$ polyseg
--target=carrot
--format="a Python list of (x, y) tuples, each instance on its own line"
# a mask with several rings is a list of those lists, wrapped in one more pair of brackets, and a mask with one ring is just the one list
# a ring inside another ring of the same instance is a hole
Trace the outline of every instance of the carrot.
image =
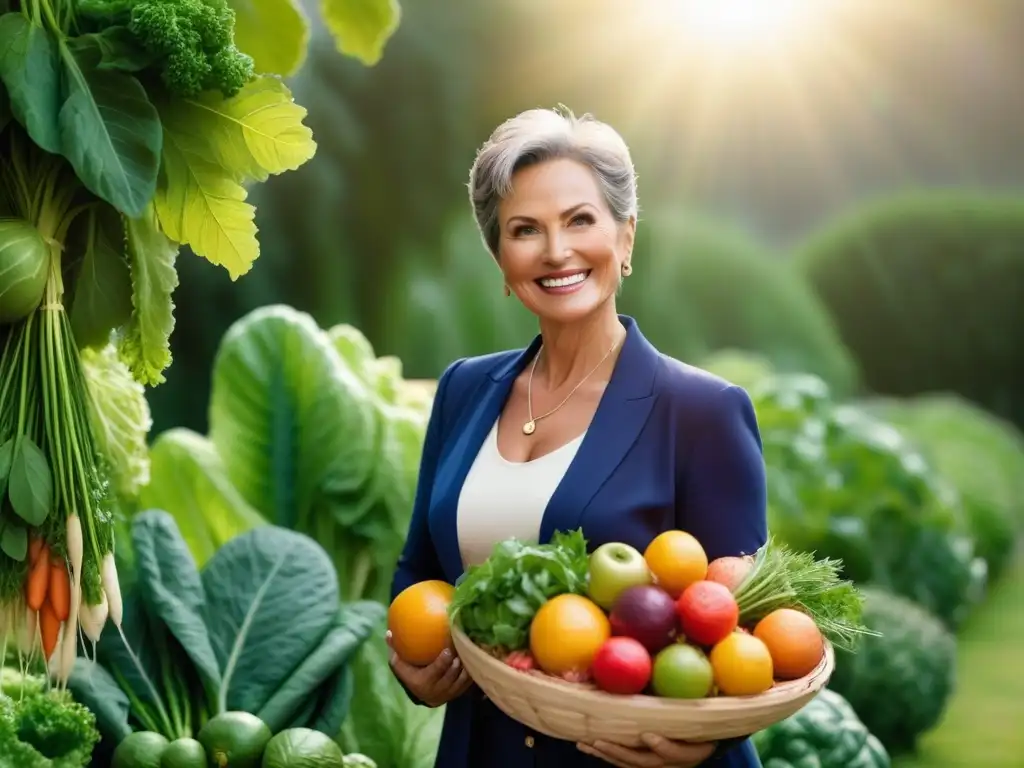
[(37, 559), (31, 567), (26, 583), (26, 602), (29, 608), (34, 611), (40, 610), (49, 590), (50, 574), (50, 567), (49, 556)]
[(34, 566), (38, 560), (41, 553), (46, 549), (46, 545), (42, 537), (34, 537), (30, 540), (29, 547), (29, 561), (30, 565)]
[(39, 613), (39, 626), (45, 659), (49, 660), (56, 648), (61, 622), (49, 600), (44, 603), (42, 608)]
[(49, 584), (49, 601), (59, 621), (66, 621), (70, 613), (70, 584), (68, 571), (64, 561), (52, 563)]

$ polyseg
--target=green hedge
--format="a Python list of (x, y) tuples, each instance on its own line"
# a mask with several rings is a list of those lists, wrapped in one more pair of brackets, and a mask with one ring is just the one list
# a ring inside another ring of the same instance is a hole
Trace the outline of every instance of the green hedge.
[(989, 198), (961, 193), (934, 193), (900, 197), (867, 205), (826, 225), (796, 250), (795, 263), (832, 312), (842, 338), (856, 357), (866, 386), (877, 393), (904, 396), (927, 392), (956, 392), (1017, 423), (1024, 426), (1024, 347), (1016, 334), (1024, 325), (1024, 199)]
[(842, 346), (825, 309), (804, 282), (773, 255), (739, 233), (733, 232), (714, 222), (675, 211), (664, 211), (641, 218), (635, 250), (633, 275), (625, 282), (620, 302), (622, 310), (637, 317), (651, 341), (668, 354), (695, 362), (718, 350), (729, 349), (759, 353), (782, 372), (812, 372), (824, 378), (837, 393), (844, 394), (854, 390), (857, 375), (851, 356)]
[(872, 398), (861, 405), (896, 426), (917, 445), (948, 481), (954, 485), (961, 496), (978, 552), (987, 561), (990, 578), (1000, 575), (1012, 555), (1018, 531), (1024, 521), (1024, 437), (1012, 426), (962, 398), (954, 395), (934, 395), (908, 399)]

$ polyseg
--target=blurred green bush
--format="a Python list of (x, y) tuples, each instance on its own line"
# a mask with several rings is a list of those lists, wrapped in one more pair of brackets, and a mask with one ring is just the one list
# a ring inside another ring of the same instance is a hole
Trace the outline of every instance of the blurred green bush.
[(1011, 425), (957, 395), (927, 395), (910, 399), (872, 398), (861, 405), (895, 425), (916, 444), (947, 480), (954, 485), (961, 496), (978, 552), (987, 561), (990, 579), (999, 576), (1013, 553), (1017, 528), (1024, 522), (1024, 437)]
[(843, 348), (829, 316), (812, 291), (781, 260), (741, 235), (713, 221), (674, 210), (666, 210), (641, 217), (635, 249), (633, 275), (625, 281), (620, 302), (621, 310), (638, 318), (648, 339), (666, 353), (693, 362), (717, 351), (728, 349), (759, 353), (781, 371), (814, 373), (824, 379), (834, 391), (844, 396), (854, 391), (858, 375), (851, 355)]
[(882, 394), (905, 396), (926, 392), (956, 392), (1024, 427), (1024, 347), (1016, 336), (1024, 324), (1024, 199), (991, 198), (963, 193), (921, 193), (868, 204), (827, 224), (797, 248), (795, 263), (831, 311), (843, 340), (856, 357), (866, 388)]

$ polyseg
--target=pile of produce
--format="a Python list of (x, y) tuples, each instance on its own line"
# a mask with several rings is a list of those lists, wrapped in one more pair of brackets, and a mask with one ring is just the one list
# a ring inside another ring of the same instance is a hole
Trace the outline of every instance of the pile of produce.
[[(349, 709), (351, 686), (350, 661), (360, 646), (381, 625), (386, 607), (374, 601), (340, 603), (337, 575), (326, 552), (311, 537), (268, 524), (230, 539), (199, 571), (171, 515), (151, 509), (132, 518), (131, 541), (135, 563), (135, 583), (124, 595), (124, 637), (108, 624), (95, 648), (95, 660), (79, 658), (68, 685), (74, 697), (94, 711), (102, 740), (95, 755), (99, 766), (101, 755), (123, 755), (115, 768), (147, 768), (165, 749), (198, 756), (201, 746), (213, 766), (248, 766), (267, 750), (274, 736), (282, 755), (323, 755), (332, 747), (299, 729), (319, 731), (329, 742), (338, 733)], [(289, 768), (304, 765), (297, 757), (263, 763), (268, 768)], [(236, 755), (225, 763), (214, 759), (219, 754)], [(201, 764), (180, 762), (178, 768)]]
[[(397, 652), (412, 663), (425, 664), (451, 640), (440, 632), (443, 608), (472, 641), (512, 667), (592, 685), (606, 693), (687, 699), (760, 694), (779, 682), (806, 677), (822, 662), (827, 640), (839, 647), (852, 648), (869, 630), (860, 623), (861, 596), (851, 583), (838, 578), (840, 563), (794, 552), (771, 540), (752, 558), (726, 557), (709, 562), (701, 544), (686, 531), (670, 530), (657, 536), (643, 552), (621, 541), (604, 544), (589, 555), (580, 530), (557, 534), (548, 545), (526, 545), (514, 540), (500, 543), (486, 562), (470, 568), (451, 592), (421, 584), (411, 586), (393, 600), (391, 628)], [(413, 637), (413, 626), (432, 628)], [(418, 613), (404, 605), (411, 602), (418, 606)]]
[(253, 207), (246, 203), (247, 185), (303, 165), (316, 150), (302, 110), (277, 76), (254, 73), (253, 61), (234, 46), (235, 12), (222, 0), (0, 0), (0, 597), (5, 635), (16, 642), (26, 662), (40, 658), (60, 684), (66, 682), (75, 662), (79, 634), (96, 643), (109, 621), (120, 631), (124, 614), (113, 550), (119, 480), (131, 475), (124, 456), (104, 438), (110, 435), (82, 364), (86, 351), (101, 350), (139, 385), (158, 385), (171, 361), (169, 340), (174, 324), (175, 261), (180, 245), (226, 269), (234, 280), (247, 272), (259, 253)]
[(230, 711), (216, 716), (204, 725), (195, 738), (183, 737), (170, 742), (161, 734), (150, 731), (133, 732), (120, 743), (114, 753), (110, 768), (150, 768), (154, 766), (180, 768), (297, 768), (377, 768), (375, 762), (360, 754), (345, 754), (334, 740), (320, 731), (303, 727), (288, 728), (273, 735), (265, 723), (253, 714), (237, 711)]

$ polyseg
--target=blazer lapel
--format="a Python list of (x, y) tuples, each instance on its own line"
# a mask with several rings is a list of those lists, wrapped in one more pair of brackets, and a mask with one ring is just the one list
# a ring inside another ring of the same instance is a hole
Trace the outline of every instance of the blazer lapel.
[(569, 531), (580, 526), (583, 513), (590, 502), (632, 447), (646, 423), (654, 403), (653, 386), (659, 359), (658, 353), (641, 334), (634, 320), (627, 316), (619, 316), (628, 331), (623, 348), (587, 433), (567, 471), (548, 504), (542, 521), (539, 543), (547, 543), (556, 530)]
[(436, 492), (432, 503), (436, 511), (431, 517), (435, 543), (440, 563), (450, 581), (455, 582), (464, 572), (458, 537), (458, 502), (464, 482), (488, 433), (503, 409), (516, 377), (525, 367), (539, 348), (541, 339), (538, 335), (528, 348), (495, 366), (477, 389), (469, 398), (477, 400), (475, 404), (465, 406), (447, 431), (456, 438), (442, 458), (435, 481)]

